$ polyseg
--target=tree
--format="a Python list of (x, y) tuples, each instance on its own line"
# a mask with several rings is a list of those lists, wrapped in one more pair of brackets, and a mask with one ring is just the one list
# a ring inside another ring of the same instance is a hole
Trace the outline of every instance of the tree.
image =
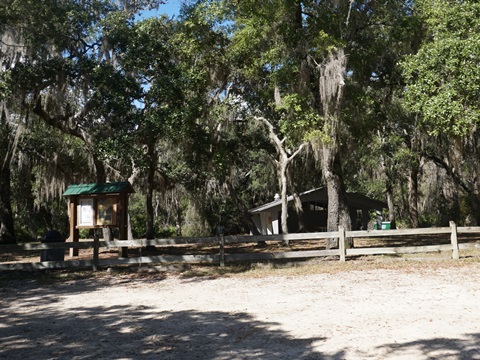
[(475, 1), (449, 1), (423, 0), (417, 2), (416, 11), (425, 24), (426, 38), (418, 52), (405, 60), (402, 65), (407, 82), (406, 99), (411, 110), (419, 115), (420, 123), (431, 136), (428, 146), (424, 147), (424, 157), (446, 171), (460, 189), (471, 198), (470, 212), (475, 218), (475, 222), (479, 224), (480, 196), (477, 184), (478, 174), (478, 156), (479, 152), (477, 128), (480, 117), (480, 109), (478, 105), (478, 96), (480, 91), (478, 70), (480, 50), (480, 38), (476, 30), (480, 25), (478, 18), (480, 11), (480, 5)]
[(16, 242), (14, 223), (11, 201), (11, 185), (10, 181), (11, 171), (11, 165), (13, 150), (13, 140), (11, 136), (12, 133), (10, 121), (3, 106), (0, 110), (0, 159), (1, 163), (0, 168), (0, 243), (4, 243), (7, 244)]
[[(270, 141), (274, 145), (278, 155), (278, 160), (275, 160), (279, 181), (279, 187), (281, 191), (280, 197), (281, 199), (281, 226), (283, 234), (288, 234), (288, 226), (287, 221), (288, 217), (287, 188), (289, 181), (289, 174), (291, 178), (293, 176), (289, 170), (291, 163), (301, 152), (306, 145), (306, 143), (301, 144), (293, 153), (289, 153), (285, 148), (285, 142), (286, 138), (280, 139), (271, 123), (266, 119), (262, 117), (257, 117), (256, 120), (262, 122), (267, 127)], [(300, 213), (302, 211), (300, 203), (300, 207), (297, 201), (296, 205), (299, 209)], [(284, 241), (287, 246), (289, 241)]]
[[(155, 235), (155, 225), (153, 200), (154, 196), (154, 191), (162, 182), (157, 178), (166, 178), (159, 168), (159, 161), (158, 144), (161, 139), (165, 139), (170, 135), (168, 129), (175, 124), (175, 118), (179, 116), (181, 107), (184, 103), (181, 89), (179, 68), (175, 61), (174, 56), (169, 39), (172, 35), (172, 23), (164, 17), (148, 19), (136, 22), (131, 22), (130, 18), (123, 13), (111, 19), (110, 28), (106, 34), (107, 39), (119, 52), (117, 59), (118, 64), (126, 73), (133, 74), (141, 92), (137, 98), (138, 104), (137, 114), (135, 118), (136, 128), (131, 138), (135, 144), (132, 148), (133, 152), (139, 154), (131, 159), (144, 177), (147, 219), (146, 234), (147, 239), (153, 239)], [(162, 181), (165, 186), (167, 181)]]
[(210, 229), (216, 229), (220, 224), (229, 233), (243, 232), (248, 228), (255, 233), (256, 229), (247, 209), (251, 204), (250, 198), (244, 194), (252, 175), (249, 158), (256, 148), (264, 146), (264, 139), (245, 120), (241, 100), (232, 89), (230, 60), (228, 56), (229, 36), (229, 24), (224, 22), (221, 8), (217, 4), (200, 1), (184, 7), (178, 25), (178, 30), (175, 37), (180, 52), (178, 56), (184, 67), (190, 69), (194, 81), (190, 81), (191, 87), (186, 98), (191, 110), (189, 112), (197, 126), (189, 126), (188, 136), (184, 137), (179, 144), (189, 149), (180, 163), (182, 172), (187, 171), (188, 179), (183, 172), (181, 181), (189, 194), (189, 198), (197, 210), (208, 223)]
[[(178, 222), (186, 213), (200, 215), (203, 231), (208, 234), (219, 223), (232, 232), (254, 231), (247, 209), (282, 193), (282, 232), (287, 233), (287, 196), (292, 193), (300, 222), (302, 209), (297, 193), (325, 182), (329, 193), (328, 226), (333, 231), (340, 225), (349, 230), (352, 221), (345, 195), (346, 188), (388, 198), (390, 221), (408, 218), (412, 226), (418, 225), (422, 210), (416, 204), (432, 204), (443, 196), (450, 199), (460, 218), (480, 213), (480, 200), (477, 183), (480, 151), (477, 126), (478, 66), (478, 36), (469, 29), (477, 27), (478, 5), (472, 1), (448, 1), (448, 6), (436, 0), (401, 1), (299, 0), (259, 2), (249, 1), (190, 1), (177, 21), (166, 18), (137, 19), (138, 10), (158, 5), (159, 1), (61, 1), (6, 0), (0, 4), (0, 161), (0, 241), (13, 242), (20, 227), (12, 220), (52, 213), (66, 183), (131, 179), (145, 196), (146, 237), (155, 237), (162, 213)], [(443, 194), (434, 199), (432, 178), (439, 173)], [(421, 49), (403, 63), (403, 74), (397, 66), (404, 55), (415, 51)], [(428, 195), (427, 201), (417, 201), (422, 191)], [(176, 196), (176, 200), (157, 200), (165, 195)], [(29, 173), (28, 182), (18, 180)]]
[(17, 114), (25, 114), (31, 121), (39, 119), (46, 124), (59, 130), (65, 138), (74, 137), (83, 142), (84, 150), (92, 157), (88, 165), (94, 168), (95, 176), (89, 178), (90, 171), (83, 171), (83, 181), (105, 182), (110, 176), (118, 176), (113, 167), (115, 160), (124, 155), (123, 150), (131, 132), (135, 128), (133, 103), (141, 91), (133, 76), (124, 72), (115, 60), (117, 53), (105, 39), (111, 17), (123, 14), (132, 20), (136, 12), (146, 7), (158, 5), (159, 1), (114, 2), (106, 0), (89, 3), (65, 0), (57, 2), (9, 1), (3, 3), (5, 14), (0, 29), (2, 39), (3, 83), (9, 87), (12, 97), (16, 97), (21, 105)]
[[(247, 1), (229, 2), (236, 28), (233, 37), (232, 53), (239, 62), (236, 69), (250, 85), (241, 88), (250, 93), (246, 101), (274, 124), (280, 124), (281, 135), (291, 137), (296, 127), (296, 141), (308, 139), (314, 144), (328, 191), (328, 229), (332, 231), (341, 225), (348, 230), (352, 226), (346, 198), (343, 169), (342, 144), (351, 140), (347, 125), (352, 122), (349, 118), (352, 114), (349, 106), (353, 98), (350, 84), (359, 84), (356, 90), (367, 91), (371, 78), (382, 74), (382, 66), (387, 62), (380, 57), (384, 48), (376, 36), (390, 23), (394, 26), (402, 21), (396, 17), (407, 12), (404, 1), (381, 3), (366, 1), (325, 1), (321, 2), (307, 1), (275, 1), (260, 5)], [(263, 104), (253, 98), (252, 89), (256, 90), (257, 99), (264, 98)]]
[(232, 77), (232, 91), (242, 98), (248, 105), (250, 118), (261, 123), (266, 127), (269, 139), (276, 153), (275, 160), (282, 203), (282, 233), (288, 234), (287, 218), (288, 214), (287, 196), (289, 186), (295, 198), (295, 208), (301, 221), (302, 208), (296, 195), (294, 173), (290, 171), (292, 162), (306, 146), (303, 131), (318, 119), (308, 108), (304, 110), (302, 104), (305, 100), (299, 92), (303, 92), (306, 85), (296, 74), (294, 69), (298, 64), (293, 62), (293, 56), (287, 49), (286, 38), (291, 36), (292, 28), (288, 23), (291, 19), (292, 4), (271, 3), (253, 7), (249, 1), (232, 5), (233, 19), (236, 26), (229, 51), (233, 66)]
[[(350, 63), (353, 71), (346, 90), (349, 100), (346, 104), (347, 115), (344, 121), (351, 134), (355, 134), (355, 141), (346, 140), (347, 152), (356, 154), (355, 158), (345, 160), (352, 163), (345, 169), (357, 169), (360, 171), (346, 173), (346, 181), (349, 187), (378, 198), (386, 197), (388, 205), (388, 219), (394, 227), (398, 216), (408, 220), (416, 227), (418, 223), (418, 187), (421, 159), (422, 130), (417, 123), (417, 116), (406, 108), (404, 101), (405, 82), (398, 64), (404, 57), (417, 51), (422, 37), (422, 24), (412, 11), (407, 2), (390, 2), (383, 7), (378, 7), (374, 17), (370, 21), (371, 25), (362, 30), (355, 52), (350, 55)], [(361, 162), (360, 168), (357, 166), (359, 158)]]

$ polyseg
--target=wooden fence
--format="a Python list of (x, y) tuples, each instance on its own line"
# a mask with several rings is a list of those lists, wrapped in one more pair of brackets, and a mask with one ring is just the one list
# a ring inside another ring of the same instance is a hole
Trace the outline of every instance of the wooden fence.
[[(358, 231), (346, 231), (342, 228), (334, 232), (323, 232), (280, 235), (244, 236), (228, 236), (193, 238), (181, 238), (142, 240), (89, 241), (58, 243), (32, 243), (20, 245), (0, 245), (0, 254), (10, 251), (40, 251), (54, 249), (93, 249), (92, 258), (88, 260), (75, 258), (65, 261), (55, 261), (0, 263), (0, 270), (29, 270), (91, 267), (95, 270), (101, 266), (110, 266), (134, 264), (207, 263), (218, 264), (223, 267), (226, 262), (247, 262), (275, 260), (300, 260), (328, 256), (338, 256), (340, 261), (346, 261), (347, 256), (374, 255), (384, 254), (391, 255), (448, 251), (452, 251), (452, 259), (459, 259), (459, 250), (474, 249), (480, 249), (480, 242), (473, 240), (467, 240), (459, 243), (458, 239), (459, 235), (480, 235), (480, 227), (457, 227), (455, 223), (451, 222), (449, 227), (410, 229)], [(99, 248), (118, 249), (129, 247), (164, 246), (168, 245), (173, 246), (186, 244), (208, 244), (218, 246), (218, 253), (213, 255), (209, 254), (162, 255), (154, 256), (139, 256), (126, 258), (106, 259), (99, 259)], [(280, 252), (229, 253), (224, 250), (230, 245), (246, 243), (296, 241), (314, 241), (327, 239), (338, 239), (339, 249), (290, 251), (286, 248)], [(417, 238), (443, 234), (449, 237), (449, 243), (409, 246), (404, 244), (403, 246), (359, 247), (347, 248), (347, 239), (351, 238), (354, 242), (359, 239), (366, 240), (379, 238), (387, 242), (394, 239)]]

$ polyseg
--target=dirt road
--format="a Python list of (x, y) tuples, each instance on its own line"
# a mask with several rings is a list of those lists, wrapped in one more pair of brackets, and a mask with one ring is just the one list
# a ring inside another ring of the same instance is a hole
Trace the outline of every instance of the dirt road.
[(332, 274), (320, 274), (293, 276), (268, 276), (259, 278), (236, 276), (211, 278), (154, 275), (143, 278), (106, 274), (100, 277), (49, 283), (30, 279), (4, 281), (0, 293), (0, 359), (312, 359), (480, 359), (480, 264), (474, 263), (460, 268), (350, 271)]

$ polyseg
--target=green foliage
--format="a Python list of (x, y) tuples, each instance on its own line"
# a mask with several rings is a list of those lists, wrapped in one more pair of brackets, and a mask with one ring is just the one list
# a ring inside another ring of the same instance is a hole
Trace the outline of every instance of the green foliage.
[(134, 239), (145, 238), (146, 231), (147, 217), (145, 205), (145, 198), (142, 194), (135, 193), (130, 196), (129, 203), (129, 207), (130, 223), (132, 232)]
[[(0, 101), (7, 105), (12, 124), (3, 128), (6, 138), (16, 140), (18, 155), (12, 161), (13, 206), (20, 238), (35, 237), (52, 227), (65, 231), (66, 211), (61, 194), (63, 184), (91, 181), (96, 177), (94, 165), (99, 162), (107, 168), (105, 178), (126, 180), (135, 171), (138, 193), (132, 196), (130, 207), (134, 237), (144, 237), (147, 232), (146, 194), (163, 195), (173, 189), (180, 189), (175, 205), (156, 201), (155, 237), (174, 236), (177, 218), (171, 215), (178, 205), (184, 216), (183, 233), (188, 236), (211, 235), (219, 223), (230, 233), (246, 233), (244, 210), (272, 199), (278, 188), (274, 159), (276, 154), (264, 129), (248, 120), (257, 114), (269, 119), (289, 150), (308, 140), (318, 148), (339, 143), (339, 157), (348, 187), (383, 200), (387, 180), (392, 182), (402, 215), (406, 212), (406, 179), (410, 171), (420, 169), (422, 152), (433, 150), (449, 158), (449, 143), (439, 146), (421, 135), (426, 128), (430, 134), (469, 135), (479, 120), (479, 30), (480, 6), (474, 1), (433, 0), (369, 2), (332, 1), (192, 1), (185, 5), (177, 21), (164, 16), (139, 20), (135, 15), (139, 10), (158, 5), (159, 1), (134, 1), (124, 9), (112, 0), (62, 1), (4, 0), (0, 4), (0, 35), (14, 28), (25, 60), (9, 66), (13, 58), (9, 51), (0, 53), (6, 71), (0, 71)], [(319, 92), (319, 71), (328, 53), (341, 48), (348, 54), (345, 95), (339, 118), (327, 125)], [(424, 209), (423, 224), (442, 224), (451, 219), (465, 219), (476, 208), (473, 200), (436, 195), (424, 191), (429, 205)], [(298, 187), (304, 189), (324, 185), (318, 164), (305, 152), (292, 163)], [(473, 132), (469, 141), (455, 147), (462, 161), (455, 170), (472, 175), (465, 183), (474, 183), (477, 162), (476, 136)], [(427, 37), (417, 53), (423, 34)], [(330, 134), (338, 129), (338, 139)]]
[(184, 226), (183, 224), (182, 233), (183, 235), (189, 237), (198, 237), (211, 236), (213, 233), (213, 228), (211, 228), (205, 220), (197, 206), (189, 206), (189, 207), (185, 215)]
[(160, 238), (169, 238), (177, 236), (177, 230), (175, 226), (168, 226), (170, 227), (165, 227), (158, 230), (157, 232), (157, 236)]
[(308, 140), (316, 130), (320, 128), (323, 121), (322, 117), (315, 111), (305, 103), (305, 98), (299, 94), (287, 94), (282, 98), (282, 103), (278, 108), (284, 115), (280, 121), (280, 131), (288, 140), (292, 147), (295, 143), (299, 143)]
[(1, 72), (0, 73), (0, 101), (2, 101), (9, 97), (11, 94), (11, 89), (9, 85), (11, 82), (10, 75), (10, 71), (3, 71)]
[[(144, 238), (147, 230), (146, 223), (147, 225), (147, 214), (145, 204), (145, 196), (137, 192), (130, 196), (129, 205), (130, 224), (132, 230), (132, 234), (135, 239), (139, 239)], [(154, 238), (167, 238), (176, 236), (176, 229), (175, 224), (168, 224), (163, 213), (159, 213), (160, 216), (155, 219)]]
[(407, 84), (407, 100), (412, 110), (422, 114), (423, 120), (431, 134), (449, 133), (458, 136), (467, 134), (480, 119), (480, 110), (478, 103), (480, 76), (478, 70), (480, 55), (480, 34), (475, 30), (480, 28), (480, 5), (475, 1), (466, 1), (462, 2), (450, 1), (423, 0), (419, 2), (419, 11), (427, 26), (427, 40), (420, 49), (418, 53), (407, 58), (402, 64)]

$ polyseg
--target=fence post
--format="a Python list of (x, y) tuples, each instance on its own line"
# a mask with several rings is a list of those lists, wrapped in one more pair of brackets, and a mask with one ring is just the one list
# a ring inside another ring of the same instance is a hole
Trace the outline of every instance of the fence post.
[(225, 238), (223, 233), (220, 233), (220, 266), (223, 267), (225, 266)]
[(339, 234), (339, 246), (340, 260), (341, 262), (345, 262), (346, 258), (346, 241), (345, 230), (343, 226), (339, 226), (338, 230)]
[(220, 248), (219, 259), (220, 266), (223, 267), (225, 266), (225, 239), (224, 237), (225, 229), (222, 225), (218, 225), (217, 228), (217, 235), (219, 239), (219, 244)]
[(99, 238), (98, 234), (95, 233), (93, 239), (94, 240), (93, 249), (93, 271), (97, 271), (98, 269), (99, 250)]
[(452, 259), (457, 260), (459, 259), (459, 249), (458, 244), (457, 227), (455, 222), (454, 221), (450, 221), (451, 233), (452, 254)]

